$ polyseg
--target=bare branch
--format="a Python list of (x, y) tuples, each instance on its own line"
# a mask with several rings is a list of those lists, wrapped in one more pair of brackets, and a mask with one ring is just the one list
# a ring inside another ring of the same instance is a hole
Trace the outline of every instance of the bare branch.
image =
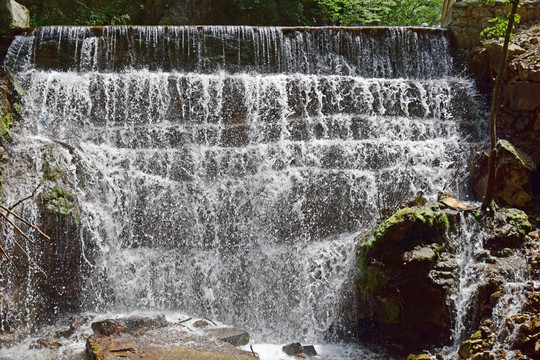
[(21, 229), (4, 214), (0, 212), (0, 215), (14, 228), (27, 240), (32, 243), (35, 243), (35, 241), (29, 238)]
[(5, 210), (19, 220), (27, 225), (31, 227), (48, 240), (52, 240), (51, 239), (48, 235), (44, 233), (36, 226), (27, 221), (15, 213), (5, 206), (1, 204), (0, 203), (0, 208)]
[(36, 194), (38, 190), (44, 183), (53, 179), (58, 176), (72, 171), (77, 171), (82, 169), (69, 169), (67, 170), (60, 171), (54, 174), (43, 179), (34, 189), (31, 194), (19, 200), (13, 205), (9, 206), (9, 210), (11, 210), (22, 203), (23, 202), (28, 200), (34, 197)]
[(0, 243), (0, 249), (6, 258), (10, 261), (11, 261), (11, 259), (7, 253), (4, 249)]
[(25, 249), (21, 246), (19, 242), (16, 241), (16, 239), (12, 239), (15, 243), (23, 252), (27, 257), (32, 264), (46, 277), (48, 277), (44, 270), (38, 265)]

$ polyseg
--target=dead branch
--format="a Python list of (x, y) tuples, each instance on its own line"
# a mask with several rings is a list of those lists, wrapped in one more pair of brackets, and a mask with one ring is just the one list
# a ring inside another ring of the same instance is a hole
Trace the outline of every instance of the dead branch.
[(6, 211), (10, 214), (12, 215), (19, 220), (32, 228), (37, 231), (37, 232), (48, 240), (51, 240), (51, 238), (46, 234), (41, 231), (38, 227), (31, 223), (27, 221), (15, 213), (5, 206), (1, 204), (0, 203), (0, 208)]
[(48, 277), (44, 270), (38, 265), (30, 255), (22, 246), (19, 242), (16, 241), (16, 239), (12, 239), (15, 243), (23, 252), (27, 257), (32, 264), (46, 277)]
[(6, 258), (10, 261), (11, 261), (11, 259), (7, 253), (4, 249), (0, 243), (0, 249)]
[(44, 178), (33, 190), (31, 194), (17, 201), (15, 204), (8, 207), (10, 211), (11, 210), (23, 202), (35, 197), (38, 190), (44, 183), (53, 179), (68, 172), (82, 170), (80, 169), (69, 169), (67, 170), (59, 171), (55, 173), (50, 176)]
[(11, 226), (17, 230), (17, 232), (27, 240), (32, 243), (35, 243), (35, 241), (28, 237), (21, 229), (4, 214), (0, 212), (0, 214)]

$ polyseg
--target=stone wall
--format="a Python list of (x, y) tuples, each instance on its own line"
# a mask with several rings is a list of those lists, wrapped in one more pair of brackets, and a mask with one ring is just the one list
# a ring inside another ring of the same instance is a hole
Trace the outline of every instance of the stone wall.
[[(500, 109), (497, 120), (497, 134), (499, 138), (508, 140), (531, 157), (537, 166), (531, 177), (530, 183), (532, 187), (536, 209), (533, 213), (535, 218), (540, 212), (540, 95), (540, 46), (540, 1), (522, 1), (518, 12), (522, 18), (515, 37), (509, 45), (508, 59), (504, 78)], [(482, 39), (480, 34), (483, 29), (493, 25), (488, 21), (497, 15), (510, 13), (510, 7), (505, 7), (501, 1), (486, 4), (479, 2), (455, 2), (442, 23), (452, 32), (457, 50), (457, 55), (475, 79), (479, 88), (489, 96), (492, 90), (502, 59), (502, 39), (496, 39), (487, 41)]]
[[(457, 2), (453, 4), (447, 15), (442, 21), (442, 26), (451, 30), (455, 37), (457, 47), (464, 49), (469, 49), (481, 46), (481, 39), (480, 32), (484, 29), (492, 25), (488, 20), (500, 14), (504, 14), (510, 12), (510, 7), (506, 6), (500, 1), (485, 4), (480, 1), (476, 2)], [(518, 13), (521, 17), (521, 23), (532, 21), (540, 19), (540, 1), (522, 1)]]

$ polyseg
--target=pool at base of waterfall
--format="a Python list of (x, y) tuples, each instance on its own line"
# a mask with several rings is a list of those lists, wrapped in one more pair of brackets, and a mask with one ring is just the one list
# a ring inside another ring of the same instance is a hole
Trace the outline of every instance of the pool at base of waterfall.
[[(111, 329), (110, 323), (119, 324), (127, 324), (127, 328), (122, 329), (117, 333), (107, 335), (112, 339), (119, 339), (125, 334), (132, 339), (142, 339), (149, 334), (159, 339), (159, 346), (169, 349), (187, 346), (202, 352), (213, 351), (214, 346), (206, 342), (208, 338), (213, 339), (212, 331), (235, 329), (226, 324), (209, 319), (193, 317), (182, 313), (169, 312), (165, 315), (161, 312), (133, 312), (129, 313), (108, 313), (104, 314), (86, 313), (69, 316), (52, 325), (48, 325), (22, 336), (11, 346), (0, 349), (0, 360), (88, 360), (88, 339), (95, 333), (100, 333), (100, 340), (107, 337), (102, 335), (104, 331), (116, 332)], [(383, 350), (374, 346), (348, 342), (325, 343), (321, 342), (311, 342), (307, 339), (291, 339), (291, 342), (302, 341), (303, 345), (313, 345), (317, 355), (310, 356), (311, 359), (340, 360), (392, 360), (393, 358)], [(244, 345), (237, 346), (237, 349), (244, 351), (247, 356), (257, 356), (262, 360), (284, 360), (298, 357), (288, 355), (282, 350), (285, 345), (261, 339), (255, 334), (249, 334), (255, 339)], [(129, 347), (119, 345), (110, 347), (110, 353), (115, 352), (119, 358), (152, 358), (151, 349), (147, 343), (130, 343)], [(152, 329), (152, 324), (156, 325), (156, 319), (163, 319), (166, 321)], [(108, 353), (100, 348), (101, 353), (108, 360)], [(96, 326), (110, 321), (109, 327)], [(185, 357), (167, 357), (167, 359), (182, 359)], [(221, 357), (213, 355), (212, 359), (221, 359)], [(222, 359), (231, 359), (227, 354)], [(129, 355), (121, 353), (126, 351)]]

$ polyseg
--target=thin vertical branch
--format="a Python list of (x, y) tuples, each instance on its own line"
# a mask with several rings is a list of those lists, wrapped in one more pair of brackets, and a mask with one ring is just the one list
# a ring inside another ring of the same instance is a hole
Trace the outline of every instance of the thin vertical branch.
[(486, 211), (492, 202), (494, 195), (494, 191), (495, 173), (497, 152), (496, 151), (497, 136), (496, 131), (496, 119), (498, 111), (502, 89), (502, 83), (506, 66), (508, 47), (510, 39), (510, 36), (514, 26), (514, 20), (520, 0), (511, 0), (512, 7), (508, 22), (502, 52), (503, 54), (496, 79), (491, 106), (491, 111), (489, 127), (490, 135), (490, 148), (488, 166), (488, 178), (485, 191), (485, 195), (481, 207), (482, 211)]

